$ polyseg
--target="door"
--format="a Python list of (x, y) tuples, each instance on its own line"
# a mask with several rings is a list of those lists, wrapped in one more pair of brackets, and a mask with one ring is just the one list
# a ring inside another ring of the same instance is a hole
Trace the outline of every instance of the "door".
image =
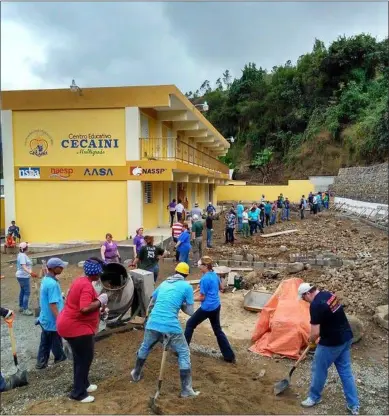
[(167, 129), (167, 136), (168, 134), (167, 143), (167, 158), (170, 159), (175, 159), (174, 144), (175, 139), (173, 138), (173, 134), (171, 129)]
[(149, 136), (149, 122), (148, 118), (144, 115), (140, 113), (141, 129), (141, 157), (146, 159), (152, 156), (152, 150), (150, 145), (150, 141), (148, 140)]

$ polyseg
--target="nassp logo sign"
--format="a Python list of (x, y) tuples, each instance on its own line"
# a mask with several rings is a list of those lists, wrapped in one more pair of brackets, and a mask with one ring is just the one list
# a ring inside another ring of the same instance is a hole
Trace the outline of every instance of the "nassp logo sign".
[(148, 168), (134, 167), (130, 167), (130, 174), (134, 176), (149, 175), (159, 175), (165, 172), (167, 170), (164, 168)]

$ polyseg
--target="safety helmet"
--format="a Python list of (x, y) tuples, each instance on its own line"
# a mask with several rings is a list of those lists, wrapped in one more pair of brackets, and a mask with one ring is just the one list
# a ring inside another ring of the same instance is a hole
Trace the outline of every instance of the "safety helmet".
[(176, 272), (187, 275), (189, 274), (189, 266), (188, 264), (184, 262), (180, 262), (176, 267), (175, 270)]

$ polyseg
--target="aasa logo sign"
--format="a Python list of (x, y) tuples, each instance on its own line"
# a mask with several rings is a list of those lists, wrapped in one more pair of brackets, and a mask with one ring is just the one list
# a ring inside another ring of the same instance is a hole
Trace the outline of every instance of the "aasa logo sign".
[(48, 154), (49, 144), (53, 144), (52, 138), (46, 131), (42, 130), (35, 130), (30, 132), (27, 137), (25, 141), (25, 145), (29, 147), (29, 154), (39, 157), (44, 156)]
[(84, 172), (84, 176), (113, 176), (113, 172), (112, 169), (108, 168), (95, 168), (91, 169), (87, 168)]
[(64, 180), (68, 179), (73, 173), (74, 172), (73, 169), (69, 168), (51, 168), (50, 175), (51, 178), (56, 178)]
[(149, 175), (159, 175), (165, 172), (167, 170), (163, 168), (148, 168), (134, 167), (130, 167), (130, 174), (134, 176)]
[(19, 178), (22, 179), (40, 179), (40, 168), (36, 167), (22, 167), (20, 168), (19, 169)]

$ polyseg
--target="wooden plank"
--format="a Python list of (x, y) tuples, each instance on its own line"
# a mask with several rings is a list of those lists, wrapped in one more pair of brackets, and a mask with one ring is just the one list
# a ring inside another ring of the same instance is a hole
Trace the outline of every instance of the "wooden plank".
[(260, 234), (262, 238), (272, 237), (282, 235), (293, 233), (299, 231), (296, 229), (292, 229), (294, 230), (289, 230), (278, 232), (267, 234)]
[(236, 267), (238, 268), (231, 268), (231, 271), (245, 271), (249, 272), (255, 270), (252, 268), (242, 268)]

